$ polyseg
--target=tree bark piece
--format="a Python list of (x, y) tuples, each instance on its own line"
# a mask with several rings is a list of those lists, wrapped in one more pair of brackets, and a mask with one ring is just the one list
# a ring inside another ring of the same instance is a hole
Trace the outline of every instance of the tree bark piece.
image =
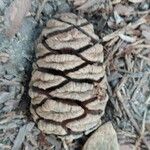
[(111, 123), (109, 122), (105, 124), (98, 128), (91, 136), (87, 141), (84, 146), (82, 150), (119, 150), (119, 145), (117, 140), (117, 136), (115, 131)]

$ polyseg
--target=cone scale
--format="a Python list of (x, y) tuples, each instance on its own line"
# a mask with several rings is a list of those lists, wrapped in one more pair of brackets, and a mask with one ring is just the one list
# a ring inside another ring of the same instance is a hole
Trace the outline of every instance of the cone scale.
[(85, 19), (74, 14), (70, 13), (65, 13), (56, 16), (48, 22), (46, 26), (43, 30), (39, 39), (36, 52), (36, 60), (33, 66), (32, 79), (31, 77), (29, 94), (31, 98), (31, 102), (30, 109), (32, 116), (38, 127), (41, 131), (47, 134), (53, 134), (57, 135), (61, 137), (67, 137), (71, 136), (74, 140), (84, 134), (88, 134), (100, 126), (101, 122), (101, 118), (104, 113), (106, 104), (108, 99), (106, 83), (105, 71), (105, 67), (103, 64), (104, 59), (103, 56), (103, 49), (102, 45), (98, 43), (99, 39), (98, 36), (94, 33), (93, 26)]

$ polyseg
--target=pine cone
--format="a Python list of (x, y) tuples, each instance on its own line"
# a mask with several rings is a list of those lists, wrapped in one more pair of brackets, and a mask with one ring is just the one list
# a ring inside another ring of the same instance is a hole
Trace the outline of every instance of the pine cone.
[(103, 49), (102, 45), (98, 43), (99, 38), (94, 34), (93, 26), (84, 19), (71, 13), (65, 13), (55, 17), (55, 19), (49, 20), (46, 27), (43, 31), (40, 37), (39, 43), (37, 47), (36, 56), (36, 61), (33, 67), (32, 78), (31, 78), (29, 94), (31, 98), (31, 105), (30, 110), (34, 120), (37, 124), (39, 129), (48, 134), (53, 134), (61, 136), (72, 136), (73, 138), (77, 138), (82, 135), (90, 132), (97, 128), (101, 123), (101, 117), (104, 113), (104, 111), (108, 98), (106, 90), (105, 65), (104, 67), (103, 62)]

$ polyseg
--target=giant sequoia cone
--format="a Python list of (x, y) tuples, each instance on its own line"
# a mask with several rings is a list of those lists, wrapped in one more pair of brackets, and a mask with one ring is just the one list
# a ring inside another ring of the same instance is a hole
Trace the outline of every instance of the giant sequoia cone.
[(98, 43), (98, 37), (94, 33), (93, 26), (84, 19), (71, 13), (66, 13), (57, 16), (53, 19), (48, 22), (46, 27), (41, 34), (36, 53), (36, 61), (33, 67), (32, 78), (30, 84), (30, 89), (29, 94), (31, 98), (31, 105), (30, 110), (34, 120), (37, 124), (39, 129), (48, 134), (53, 134), (61, 136), (77, 138), (82, 135), (90, 132), (97, 128), (101, 123), (101, 117), (104, 113), (104, 111), (108, 98), (106, 91), (105, 67), (103, 64), (103, 49), (102, 45)]

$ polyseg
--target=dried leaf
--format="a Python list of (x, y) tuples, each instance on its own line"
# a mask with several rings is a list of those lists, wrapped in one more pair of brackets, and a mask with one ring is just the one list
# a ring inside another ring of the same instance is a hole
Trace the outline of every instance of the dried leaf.
[(6, 9), (4, 17), (5, 17), (6, 33), (7, 36), (11, 37), (18, 31), (21, 26), (23, 19), (28, 12), (31, 6), (31, 1), (29, 0), (14, 0), (8, 8)]

